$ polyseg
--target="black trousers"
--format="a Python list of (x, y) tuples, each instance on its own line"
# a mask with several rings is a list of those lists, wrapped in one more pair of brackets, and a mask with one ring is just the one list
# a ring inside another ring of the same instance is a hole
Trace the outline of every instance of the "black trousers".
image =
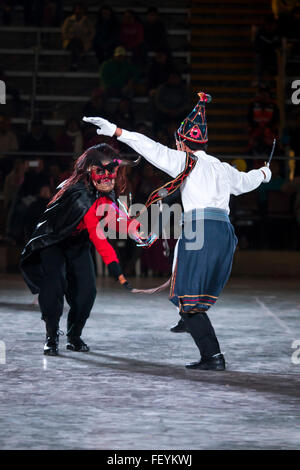
[(42, 319), (45, 321), (47, 333), (53, 333), (58, 329), (60, 317), (62, 316), (65, 296), (70, 308), (67, 319), (67, 335), (70, 337), (79, 337), (88, 318), (96, 297), (96, 282), (94, 265), (90, 251), (90, 242), (83, 236), (78, 236), (70, 237), (59, 244), (46, 248), (41, 251), (41, 257), (44, 276), (39, 295), (39, 303), (42, 315)]
[(201, 358), (204, 359), (208, 358), (216, 354), (220, 353), (219, 343), (212, 325), (209, 318), (205, 312), (201, 313), (181, 313), (181, 316), (184, 320), (200, 352)]

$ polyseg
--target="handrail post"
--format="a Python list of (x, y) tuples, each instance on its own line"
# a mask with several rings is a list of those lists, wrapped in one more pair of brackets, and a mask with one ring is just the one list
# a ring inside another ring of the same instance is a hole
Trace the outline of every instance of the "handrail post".
[(39, 58), (41, 46), (41, 30), (39, 27), (37, 30), (37, 40), (36, 45), (34, 49), (34, 64), (32, 80), (32, 92), (31, 99), (30, 120), (30, 127), (33, 120), (34, 122), (35, 116), (35, 108), (37, 89), (37, 77), (39, 66)]
[[(286, 55), (287, 43), (286, 38), (283, 38), (281, 46), (277, 51), (278, 74), (277, 75), (277, 101), (279, 109), (280, 114), (279, 129), (279, 138), (281, 142), (282, 140), (283, 136), (286, 125), (285, 100), (285, 95), (286, 73)], [(288, 159), (286, 163), (286, 175), (289, 175), (290, 171), (289, 170), (290, 162), (288, 153), (286, 148), (286, 155)]]
[(284, 127), (285, 129), (285, 93), (286, 71), (286, 48), (287, 46), (286, 41), (286, 37), (282, 41), (282, 45), (277, 51), (278, 72), (277, 77), (277, 100), (280, 112), (279, 134), (280, 138), (282, 138)]

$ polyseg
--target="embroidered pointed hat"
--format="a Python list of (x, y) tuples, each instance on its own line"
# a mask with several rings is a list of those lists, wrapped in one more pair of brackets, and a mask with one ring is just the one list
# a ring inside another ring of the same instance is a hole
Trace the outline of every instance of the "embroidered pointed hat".
[(212, 99), (211, 96), (203, 92), (198, 93), (199, 100), (198, 102), (192, 111), (185, 119), (181, 124), (177, 131), (178, 135), (183, 139), (194, 142), (200, 143), (204, 143), (208, 142), (207, 126), (206, 115), (206, 103), (210, 103)]

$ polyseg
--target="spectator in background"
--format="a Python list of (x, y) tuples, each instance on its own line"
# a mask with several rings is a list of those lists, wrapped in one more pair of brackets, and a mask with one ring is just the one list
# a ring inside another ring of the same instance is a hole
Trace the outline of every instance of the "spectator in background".
[(117, 153), (120, 153), (120, 149), (119, 145), (120, 143), (114, 138), (106, 136), (95, 134), (95, 130), (92, 131), (94, 132), (88, 132), (90, 133), (86, 134), (86, 138), (84, 148), (88, 148), (98, 144), (105, 143), (112, 147), (112, 148), (116, 150)]
[(8, 26), (11, 25), (12, 17), (12, 12), (14, 4), (14, 0), (0, 0), (0, 9), (2, 22), (4, 26)]
[(259, 196), (259, 200), (260, 206), (264, 213), (266, 213), (267, 209), (268, 195), (269, 191), (280, 191), (284, 184), (284, 179), (280, 173), (280, 165), (278, 161), (274, 160), (272, 162), (272, 178), (270, 182), (260, 186), (258, 192)]
[(132, 52), (132, 58), (133, 62), (142, 65), (145, 63), (144, 33), (144, 29), (142, 24), (135, 13), (131, 10), (126, 10), (123, 15), (121, 24), (120, 35), (121, 44), (125, 47), (126, 50)]
[(42, 24), (43, 13), (44, 5), (44, 0), (37, 1), (27, 0), (23, 0), (24, 16), (24, 21), (26, 26), (41, 26)]
[[(236, 158), (230, 162), (231, 165), (239, 171), (246, 172), (247, 170), (247, 163), (245, 159), (240, 158)], [(272, 171), (273, 173), (273, 168)]]
[[(107, 112), (106, 105), (106, 99), (104, 91), (101, 87), (97, 87), (99, 88), (94, 89), (92, 93), (91, 99), (85, 104), (82, 111), (82, 115), (85, 116), (104, 116), (104, 118), (109, 119), (110, 114)], [(85, 127), (86, 126), (93, 127), (93, 126), (89, 124), (84, 122)]]
[(291, 150), (294, 152), (295, 156), (300, 157), (300, 110), (295, 113), (290, 113), (289, 120), (289, 125), (287, 131), (286, 129), (288, 144)]
[(6, 116), (0, 114), (0, 186), (1, 188), (4, 182), (4, 178), (12, 168), (12, 161), (13, 163), (12, 157), (8, 155), (9, 152), (18, 151), (18, 141), (15, 133), (11, 130), (10, 119)]
[[(82, 153), (83, 149), (83, 138), (80, 126), (80, 122), (75, 118), (71, 118), (66, 121), (64, 128), (58, 137), (56, 143), (56, 151), (59, 152), (69, 153), (73, 153), (73, 157), (78, 157)], [(65, 160), (70, 160), (70, 156), (62, 159)]]
[(269, 14), (261, 28), (256, 28), (253, 44), (255, 55), (255, 61), (256, 81), (253, 82), (253, 86), (261, 84), (266, 74), (268, 79), (272, 78), (275, 75), (277, 75), (277, 55), (276, 50), (282, 45), (277, 23), (273, 16)]
[(9, 26), (12, 22), (14, 7), (19, 5), (23, 5), (24, 24), (28, 26), (38, 26), (36, 27), (48, 26), (52, 27), (61, 25), (62, 11), (62, 0), (0, 0), (0, 13), (2, 9), (3, 24)]
[(113, 97), (130, 96), (134, 95), (135, 85), (139, 77), (139, 73), (137, 68), (126, 59), (126, 51), (121, 45), (115, 49), (113, 58), (103, 62), (100, 71), (100, 84), (103, 88), (107, 96)]
[(23, 183), (20, 187), (18, 196), (21, 198), (29, 196), (36, 196), (39, 192), (41, 186), (46, 185), (50, 185), (49, 172), (45, 170), (44, 162), (42, 158), (33, 158), (30, 160), (25, 160), (25, 171)]
[(43, 214), (52, 195), (51, 191), (49, 186), (45, 185), (40, 187), (39, 193), (35, 200), (29, 205), (26, 211), (26, 214), (24, 226), (24, 234), (25, 242), (29, 240), (36, 226), (39, 221), (42, 214)]
[(26, 221), (26, 214), (27, 210), (32, 203), (37, 200), (38, 195), (42, 186), (50, 185), (50, 180), (48, 172), (45, 171), (44, 167), (44, 163), (41, 158), (25, 161), (25, 171), (23, 183), (21, 185), (12, 205), (8, 222), (7, 233), (8, 237), (18, 243), (24, 243), (24, 228)]
[(137, 189), (137, 193), (135, 195), (137, 202), (145, 203), (148, 197), (155, 188), (160, 187), (163, 183), (163, 176), (160, 172), (147, 162), (143, 166), (141, 179), (142, 183)]
[(265, 86), (261, 86), (256, 97), (249, 106), (248, 111), (249, 137), (249, 152), (253, 155), (267, 155), (272, 148), (273, 140), (278, 134), (279, 114), (279, 110), (275, 102), (272, 100), (269, 88)]
[(85, 7), (83, 3), (81, 2), (75, 4), (73, 14), (66, 18), (62, 26), (62, 30), (63, 48), (71, 52), (71, 64), (70, 66), (72, 70), (77, 70), (80, 61), (84, 53), (89, 51), (91, 48), (94, 35), (94, 28), (87, 16)]
[(60, 184), (70, 177), (73, 171), (74, 164), (73, 160), (72, 162), (68, 161), (70, 162), (63, 164), (60, 166), (61, 170), (59, 176), (59, 184)]
[(24, 138), (21, 146), (21, 150), (25, 152), (32, 152), (36, 153), (43, 152), (53, 152), (55, 149), (54, 143), (52, 139), (48, 134), (46, 129), (43, 124), (41, 120), (34, 120), (31, 125), (31, 130)]
[(149, 7), (147, 12), (146, 19), (144, 26), (144, 35), (145, 45), (148, 53), (149, 51), (156, 52), (160, 50), (168, 51), (169, 47), (167, 41), (167, 36), (165, 26), (163, 22), (158, 13), (157, 8), (153, 7)]
[(15, 195), (18, 191), (24, 180), (24, 176), (25, 168), (24, 162), (20, 159), (15, 159), (14, 164), (12, 171), (6, 176), (4, 184), (3, 195), (3, 207), (5, 212), (7, 212), (13, 200)]
[(7, 153), (8, 152), (10, 152), (18, 150), (18, 142), (16, 134), (11, 130), (11, 125), (10, 120), (7, 116), (1, 115), (0, 116), (0, 158), (4, 157)]
[(24, 19), (25, 25), (36, 26), (40, 27), (43, 26), (59, 26), (61, 22), (62, 14), (62, 0), (40, 0), (36, 1), (28, 0), (20, 0), (13, 3), (19, 3), (23, 4), (24, 12)]
[(131, 130), (134, 126), (134, 115), (132, 107), (132, 101), (127, 98), (122, 98), (119, 102), (116, 109), (114, 114), (112, 120), (117, 123), (118, 127), (123, 128), (125, 128)]
[[(58, 186), (61, 182), (61, 170), (60, 165), (58, 165), (54, 163), (52, 163), (49, 167), (49, 171), (48, 169), (49, 174), (48, 179), (48, 183), (50, 190), (51, 194), (54, 194)], [(72, 163), (72, 158), (71, 160), (69, 156), (69, 159), (66, 164), (70, 164), (70, 160)]]
[[(99, 87), (93, 90), (91, 99), (84, 106), (82, 112), (82, 116), (101, 116), (103, 115), (106, 119), (110, 119), (110, 114), (107, 110), (107, 104), (106, 95), (102, 87)], [(82, 127), (84, 144), (84, 148), (88, 148), (101, 142), (101, 140), (97, 134), (95, 136), (94, 127), (92, 124), (83, 121)], [(110, 145), (112, 143), (106, 142)]]
[(7, 224), (9, 217), (10, 211), (15, 199), (17, 193), (24, 180), (24, 176), (25, 168), (24, 162), (20, 159), (16, 159), (12, 170), (6, 177), (4, 182), (3, 195), (3, 208), (1, 224), (2, 227), (6, 227), (5, 230), (5, 234), (7, 231)]
[(43, 26), (53, 27), (58, 26), (60, 25), (62, 16), (62, 0), (45, 0), (44, 4), (43, 15)]
[(287, 38), (296, 36), (295, 23), (295, 16), (296, 10), (300, 5), (300, 0), (272, 0), (271, 2), (272, 6), (272, 10), (274, 17), (277, 21), (278, 25), (278, 29), (281, 36)]
[(167, 54), (165, 50), (158, 50), (155, 54), (154, 58), (151, 63), (148, 70), (147, 75), (147, 86), (149, 91), (149, 95), (153, 96), (157, 89), (159, 85), (167, 81), (171, 71), (173, 70), (173, 66), (170, 58)]
[(180, 73), (171, 70), (167, 81), (159, 86), (154, 98), (153, 121), (153, 130), (155, 134), (162, 126), (166, 126), (170, 121), (180, 121), (184, 118), (188, 103), (189, 100), (187, 87), (183, 82)]
[(168, 124), (166, 128), (167, 133), (166, 134), (168, 141), (168, 145), (166, 145), (170, 148), (176, 149), (176, 142), (174, 138), (175, 132), (176, 132), (178, 127), (178, 123), (174, 120), (171, 120)]
[[(115, 16), (115, 13), (109, 5), (103, 5), (100, 9), (98, 13), (98, 17), (97, 22), (95, 28), (95, 33), (93, 41), (93, 47), (100, 65), (103, 61), (109, 59), (113, 55), (114, 49), (118, 46), (119, 42), (120, 25)], [(88, 116), (93, 116), (90, 114), (85, 114)]]
[(293, 197), (293, 209), (297, 223), (297, 224), (300, 229), (300, 176), (296, 176), (293, 180), (285, 183), (281, 188), (282, 191), (286, 194)]

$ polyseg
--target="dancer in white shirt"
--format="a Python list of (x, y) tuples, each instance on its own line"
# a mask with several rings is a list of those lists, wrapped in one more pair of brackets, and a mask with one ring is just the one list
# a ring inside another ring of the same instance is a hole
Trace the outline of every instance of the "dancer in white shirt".
[[(187, 368), (205, 370), (225, 370), (225, 359), (221, 353), (217, 337), (206, 312), (216, 301), (230, 275), (237, 239), (229, 219), (229, 200), (231, 194), (238, 195), (254, 190), (263, 182), (270, 182), (271, 172), (267, 166), (247, 172), (242, 172), (206, 153), (207, 141), (207, 128), (205, 108), (206, 103), (212, 101), (210, 96), (200, 91), (198, 104), (182, 123), (177, 132), (177, 150), (170, 149), (140, 134), (121, 129), (104, 119), (96, 117), (82, 118), (86, 121), (98, 126), (97, 133), (101, 135), (115, 136), (145, 158), (149, 162), (177, 180), (181, 177), (181, 194), (184, 211), (182, 236), (178, 241), (175, 249), (170, 294), (170, 300), (178, 307), (181, 317), (199, 349), (201, 357), (200, 361), (186, 365)], [(192, 171), (185, 171), (190, 163), (193, 167)], [(201, 234), (203, 234), (203, 243), (201, 243)]]

